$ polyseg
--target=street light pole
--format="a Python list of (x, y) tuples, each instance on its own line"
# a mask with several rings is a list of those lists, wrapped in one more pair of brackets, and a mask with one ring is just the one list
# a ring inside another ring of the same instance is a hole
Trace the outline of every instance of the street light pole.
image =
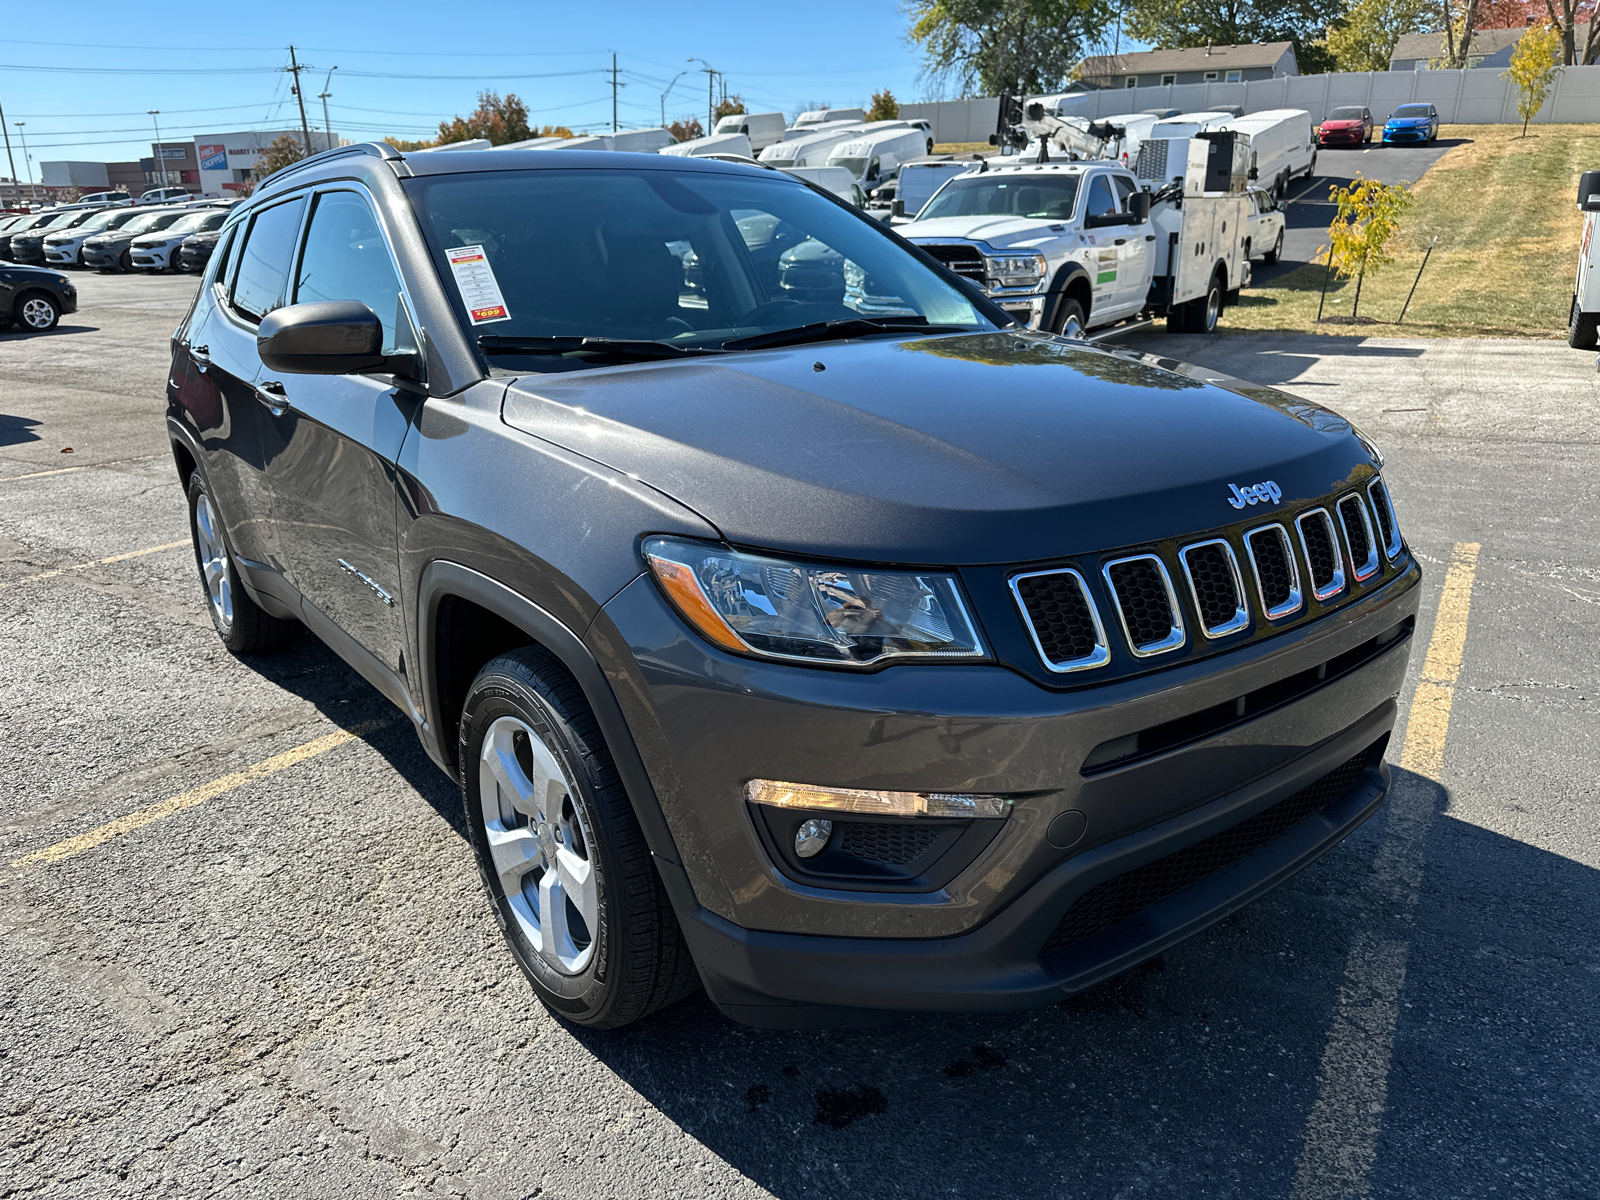
[(164, 166), (165, 160), (162, 153), (162, 148), (157, 117), (160, 110), (147, 110), (147, 114), (152, 116), (155, 133), (155, 143), (154, 147), (156, 165), (160, 176), (159, 186), (165, 188), (167, 184), (167, 173)]
[(20, 208), (21, 202), (21, 186), (15, 175), (15, 168), (9, 136), (9, 131), (5, 126), (3, 106), (0, 106), (0, 134), (4, 134), (4, 139), (10, 171), (10, 176), (14, 187), (16, 203)]
[(690, 57), (687, 61), (700, 61), (703, 65), (701, 69), (708, 75), (708, 119), (705, 134), (709, 136), (714, 126), (715, 92), (715, 78), (719, 73), (706, 60), (696, 57)]
[(31, 175), (31, 160), (26, 147), (25, 134), (25, 122), (17, 121), (12, 123), (18, 127), (24, 153), (25, 168), (28, 178), (30, 200), (37, 200), (37, 196)]
[(688, 71), (680, 71), (672, 80), (665, 91), (661, 95), (661, 123), (662, 127), (666, 127), (665, 112), (665, 100), (675, 84)]
[(337, 64), (328, 71), (323, 90), (318, 97), (323, 102), (325, 129), (325, 133), (328, 143), (327, 149), (332, 149), (331, 126), (327, 102), (332, 93), (328, 89), (332, 72), (338, 69)]

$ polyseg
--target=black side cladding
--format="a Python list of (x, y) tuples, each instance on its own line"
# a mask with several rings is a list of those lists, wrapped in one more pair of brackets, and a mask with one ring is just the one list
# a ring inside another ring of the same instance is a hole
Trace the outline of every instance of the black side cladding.
[(1102, 882), (1079, 897), (1065, 913), (1041, 949), (1047, 956), (1112, 927), (1237, 861), (1345, 795), (1359, 781), (1372, 757), (1373, 746), (1366, 748), (1307, 787), (1241, 823), (1158, 860)]

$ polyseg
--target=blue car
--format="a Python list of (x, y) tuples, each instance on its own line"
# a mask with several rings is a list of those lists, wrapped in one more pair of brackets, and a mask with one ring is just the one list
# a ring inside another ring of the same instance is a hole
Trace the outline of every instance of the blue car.
[(1385, 122), (1382, 133), (1382, 144), (1417, 143), (1429, 143), (1438, 137), (1440, 121), (1437, 109), (1430, 103), (1414, 103), (1399, 106)]

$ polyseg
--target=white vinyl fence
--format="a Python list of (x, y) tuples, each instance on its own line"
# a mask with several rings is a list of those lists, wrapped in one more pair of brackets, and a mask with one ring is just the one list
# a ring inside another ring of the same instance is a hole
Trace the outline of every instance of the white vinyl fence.
[[(1090, 118), (1168, 107), (1190, 112), (1241, 105), (1246, 113), (1277, 108), (1306, 109), (1316, 122), (1340, 105), (1365, 105), (1380, 120), (1404, 102), (1431, 102), (1438, 108), (1443, 124), (1518, 124), (1518, 90), (1494, 68), (1392, 72), (1345, 72), (1286, 77), (1241, 83), (1203, 83), (1128, 89), (1101, 89), (1069, 98), (1068, 111)], [(998, 113), (997, 98), (901, 105), (901, 117), (931, 119), (936, 142), (983, 142), (994, 132)], [(1600, 123), (1600, 65), (1563, 68), (1534, 123)]]

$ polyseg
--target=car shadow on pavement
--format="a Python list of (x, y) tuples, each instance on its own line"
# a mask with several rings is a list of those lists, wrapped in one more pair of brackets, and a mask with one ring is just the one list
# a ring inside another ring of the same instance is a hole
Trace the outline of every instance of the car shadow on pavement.
[(1148, 334), (1126, 338), (1123, 344), (1134, 350), (1217, 372), (1255, 385), (1340, 386), (1330, 382), (1299, 381), (1299, 376), (1318, 363), (1345, 358), (1415, 359), (1424, 355), (1422, 347), (1380, 345), (1364, 334), (1334, 333), (1265, 332), (1222, 336)]
[(0, 446), (13, 446), (41, 440), (39, 436), (32, 432), (32, 428), (42, 425), (40, 421), (30, 418), (0, 413)]
[(50, 330), (36, 331), (19, 328), (15, 323), (0, 330), (0, 341), (11, 340), (19, 340), (30, 337), (51, 336), (99, 332), (100, 327), (95, 326), (59, 324)]
[(1587, 951), (1600, 910), (1600, 871), (1450, 817), (1445, 789), (1396, 769), (1396, 778), (1421, 789), (1427, 833), (1417, 903), (1408, 906), (1374, 878), (1373, 863), (1389, 817), (1381, 816), (1288, 884), (1156, 960), (1048, 1009), (1006, 1015), (911, 1017), (867, 1030), (775, 1033), (728, 1022), (701, 995), (623, 1031), (572, 1033), (589, 1051), (675, 1124), (757, 1184), (786, 1199), (818, 1194), (993, 1197), (1080, 1195), (1286, 1195), (1293, 1189), (1324, 1054), (1342, 997), (1360, 996), (1358, 1022), (1372, 1016), (1369, 980), (1349, 974), (1350, 946), (1359, 938), (1403, 939), (1410, 947), (1403, 988), (1389, 999), (1396, 1021), (1392, 1061), (1372, 1096), (1357, 1093), (1351, 1131), (1380, 1111), (1372, 1194), (1458, 1195), (1493, 1178), (1556, 1193), (1587, 1177), (1595, 1084), (1593, 955)]

